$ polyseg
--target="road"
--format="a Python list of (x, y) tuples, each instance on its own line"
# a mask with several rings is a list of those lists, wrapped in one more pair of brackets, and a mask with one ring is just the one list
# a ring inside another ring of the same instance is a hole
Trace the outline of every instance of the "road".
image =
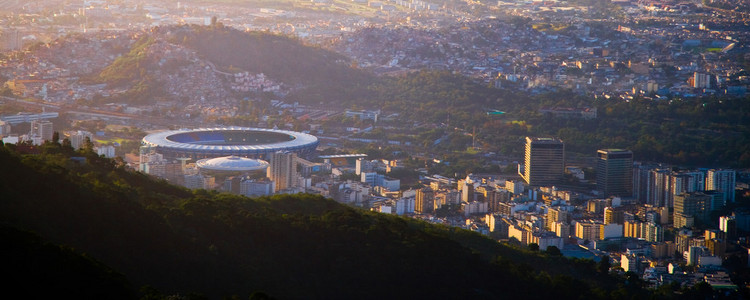
[(75, 107), (47, 102), (40, 102), (14, 98), (10, 97), (0, 96), (0, 101), (13, 102), (27, 109), (42, 109), (48, 112), (57, 112), (61, 114), (69, 114), (83, 116), (88, 116), (98, 118), (114, 119), (119, 120), (165, 127), (177, 126), (180, 127), (189, 127), (193, 125), (184, 121), (177, 121), (151, 116), (137, 115), (111, 111), (87, 108)]

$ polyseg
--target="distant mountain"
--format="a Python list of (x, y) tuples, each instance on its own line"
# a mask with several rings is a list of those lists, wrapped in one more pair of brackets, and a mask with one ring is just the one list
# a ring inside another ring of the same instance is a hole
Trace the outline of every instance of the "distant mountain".
[[(539, 298), (576, 299), (606, 299), (616, 294), (641, 298), (647, 295), (635, 282), (628, 285), (609, 275), (598, 273), (592, 260), (576, 260), (505, 246), (473, 232), (348, 207), (318, 196), (301, 194), (252, 199), (202, 190), (190, 191), (124, 169), (115, 162), (97, 157), (92, 151), (73, 152), (57, 144), (42, 145), (42, 155), (20, 155), (9, 145), (0, 148), (0, 165), (4, 166), (0, 185), (0, 220), (6, 226), (36, 233), (40, 243), (59, 244), (105, 264), (124, 275), (131, 285), (103, 267), (94, 272), (84, 265), (55, 271), (64, 278), (88, 278), (87, 282), (99, 281), (105, 285), (77, 286), (75, 282), (66, 283), (71, 289), (60, 289), (60, 297), (94, 294), (104, 286), (112, 286), (106, 298), (132, 298), (136, 287), (151, 286), (166, 294), (201, 294), (215, 299), (233, 295), (245, 298), (253, 292), (261, 291), (281, 299), (378, 299), (391, 298), (488, 299)], [(4, 258), (18, 268), (52, 268), (70, 260), (52, 252), (39, 252), (34, 259), (17, 260), (18, 256)], [(41, 273), (28, 275), (29, 285), (44, 289), (53, 284)], [(2, 244), (16, 243), (19, 239), (5, 233)], [(72, 160), (71, 155), (86, 157), (86, 161)]]

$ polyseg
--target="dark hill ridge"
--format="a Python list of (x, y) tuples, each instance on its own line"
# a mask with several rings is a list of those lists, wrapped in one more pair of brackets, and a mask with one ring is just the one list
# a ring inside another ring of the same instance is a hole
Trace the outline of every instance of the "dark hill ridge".
[(593, 264), (519, 250), (499, 244), (473, 232), (433, 225), (410, 219), (358, 210), (314, 195), (285, 195), (254, 199), (199, 190), (192, 192), (126, 170), (109, 160), (99, 158), (92, 152), (76, 153), (87, 157), (87, 164), (74, 163), (68, 156), (74, 154), (56, 144), (46, 144), (42, 149), (45, 154), (34, 156), (18, 154), (6, 147), (0, 147), (0, 165), (3, 169), (0, 185), (0, 220), (9, 226), (35, 232), (43, 241), (66, 245), (120, 272), (135, 286), (151, 285), (168, 294), (200, 293), (215, 298), (238, 294), (243, 299), (256, 290), (284, 299), (482, 298), (496, 299), (556, 297), (562, 299), (607, 299), (613, 292), (637, 295), (644, 292), (636, 287), (618, 289), (616, 278), (596, 273)]

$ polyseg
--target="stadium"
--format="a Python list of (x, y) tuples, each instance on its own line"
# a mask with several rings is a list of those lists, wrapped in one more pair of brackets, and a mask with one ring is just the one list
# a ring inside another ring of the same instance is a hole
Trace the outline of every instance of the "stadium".
[(317, 137), (304, 133), (282, 130), (239, 127), (224, 127), (219, 128), (184, 129), (165, 131), (147, 135), (142, 141), (142, 146), (148, 150), (152, 150), (163, 155), (166, 159), (183, 158), (202, 159), (229, 156), (234, 156), (258, 159), (266, 159), (269, 154), (279, 151), (287, 151), (296, 153), (299, 157), (310, 159), (314, 158), (315, 151), (319, 143)]

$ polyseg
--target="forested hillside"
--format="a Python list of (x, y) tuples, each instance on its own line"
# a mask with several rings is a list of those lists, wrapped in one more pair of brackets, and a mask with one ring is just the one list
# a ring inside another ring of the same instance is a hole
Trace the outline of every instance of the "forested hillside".
[[(115, 286), (110, 292), (121, 298), (131, 298), (142, 286), (151, 286), (165, 294), (204, 295), (214, 299), (234, 295), (244, 298), (259, 290), (280, 299), (297, 299), (470, 298), (490, 299), (525, 297), (531, 298), (594, 299), (645, 297), (648, 293), (636, 282), (628, 283), (599, 271), (593, 261), (566, 259), (560, 256), (508, 247), (472, 232), (351, 208), (314, 195), (285, 195), (255, 199), (203, 191), (190, 191), (128, 171), (115, 161), (98, 158), (90, 149), (77, 152), (60, 144), (48, 143), (38, 149), (42, 154), (19, 154), (13, 145), (0, 146), (0, 164), (3, 168), (0, 184), (0, 219), (6, 226), (36, 233), (40, 243), (58, 244), (110, 267), (124, 276), (130, 284), (116, 276), (91, 275)], [(39, 263), (57, 264), (54, 253), (40, 253), (46, 258), (14, 262), (19, 269)], [(83, 287), (62, 291), (61, 296), (96, 292)], [(62, 276), (80, 276), (86, 267), (64, 269)], [(50, 281), (38, 280), (39, 288), (46, 288)], [(14, 241), (6, 235), (3, 243)], [(117, 274), (110, 270), (100, 274)]]

